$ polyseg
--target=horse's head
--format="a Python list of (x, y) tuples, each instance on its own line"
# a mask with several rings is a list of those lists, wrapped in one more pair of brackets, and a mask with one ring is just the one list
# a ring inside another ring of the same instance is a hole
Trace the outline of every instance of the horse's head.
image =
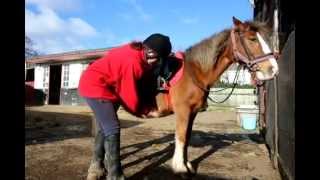
[(233, 53), (236, 61), (237, 61), (241, 64), (244, 64), (249, 70), (254, 78), (259, 81), (269, 80), (274, 78), (278, 74), (279, 70), (278, 65), (276, 59), (269, 46), (263, 37), (268, 35), (262, 31), (259, 26), (249, 22), (242, 22), (234, 17), (233, 18), (234, 27), (231, 31), (231, 37), (233, 49)]

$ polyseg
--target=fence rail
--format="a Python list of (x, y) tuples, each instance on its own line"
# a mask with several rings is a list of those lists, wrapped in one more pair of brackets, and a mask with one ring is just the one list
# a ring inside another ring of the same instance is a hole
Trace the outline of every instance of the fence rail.
[[(234, 89), (233, 93), (232, 94), (228, 100), (223, 103), (219, 104), (218, 103), (214, 103), (208, 99), (208, 101), (207, 99), (208, 105), (217, 105), (233, 107), (237, 107), (241, 105), (255, 105), (255, 103), (257, 100), (257, 96), (255, 92), (255, 89)], [(230, 92), (231, 92), (231, 88), (225, 90), (217, 92), (210, 92), (209, 94), (210, 98), (214, 99), (216, 101), (220, 101), (227, 97)], [(209, 90), (213, 91), (217, 91), (223, 88), (212, 88)]]

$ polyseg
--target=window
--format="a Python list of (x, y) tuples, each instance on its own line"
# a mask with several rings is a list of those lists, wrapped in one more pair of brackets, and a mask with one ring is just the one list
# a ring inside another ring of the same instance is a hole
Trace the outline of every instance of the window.
[(26, 67), (25, 65), (26, 69), (30, 69), (35, 68), (35, 65), (30, 63), (26, 63)]
[(63, 64), (63, 87), (68, 87), (69, 85), (69, 64), (65, 64), (64, 66)]

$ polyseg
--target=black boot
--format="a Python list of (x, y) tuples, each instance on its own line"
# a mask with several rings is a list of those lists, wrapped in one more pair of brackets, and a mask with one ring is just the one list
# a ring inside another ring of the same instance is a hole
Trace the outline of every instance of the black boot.
[(105, 175), (105, 168), (103, 163), (105, 151), (104, 146), (104, 136), (101, 130), (99, 130), (95, 138), (94, 146), (93, 155), (88, 172), (87, 180), (95, 180), (99, 179), (103, 176)]
[(120, 133), (112, 135), (105, 137), (104, 145), (106, 153), (105, 154), (105, 166), (107, 167), (107, 171), (108, 175), (107, 176), (107, 180), (124, 180), (125, 178), (122, 170), (120, 158)]

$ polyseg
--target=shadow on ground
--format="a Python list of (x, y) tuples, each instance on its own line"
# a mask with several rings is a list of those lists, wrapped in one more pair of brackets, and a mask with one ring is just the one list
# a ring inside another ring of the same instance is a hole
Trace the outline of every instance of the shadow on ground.
[[(78, 114), (64, 113), (50, 112), (30, 111), (26, 111), (25, 120), (25, 145), (34, 144), (38, 144), (73, 138), (91, 137), (91, 126), (92, 116), (87, 114)], [(141, 123), (141, 122), (120, 119), (122, 129), (123, 128), (129, 128), (137, 125)]]
[[(223, 180), (228, 178), (212, 175), (212, 176), (197, 174), (193, 176), (189, 174), (188, 176), (182, 175), (174, 175), (170, 167), (164, 163), (172, 158), (174, 151), (174, 134), (169, 134), (162, 137), (140, 143), (128, 145), (121, 148), (122, 151), (128, 148), (135, 150), (126, 153), (122, 153), (121, 158), (122, 160), (139, 152), (149, 147), (156, 145), (162, 144), (166, 145), (165, 148), (151, 154), (141, 157), (138, 159), (123, 165), (123, 169), (135, 166), (146, 161), (152, 162), (143, 168), (143, 169), (127, 178), (131, 180), (146, 179), (168, 180), (183, 179), (212, 179)], [(210, 146), (210, 149), (193, 160), (191, 162), (196, 171), (197, 171), (200, 162), (210, 156), (217, 151), (222, 148), (224, 148), (236, 142), (245, 141), (252, 141), (256, 143), (263, 143), (263, 139), (257, 134), (218, 134), (210, 132), (193, 131), (190, 142), (190, 146), (195, 147), (199, 147)]]

